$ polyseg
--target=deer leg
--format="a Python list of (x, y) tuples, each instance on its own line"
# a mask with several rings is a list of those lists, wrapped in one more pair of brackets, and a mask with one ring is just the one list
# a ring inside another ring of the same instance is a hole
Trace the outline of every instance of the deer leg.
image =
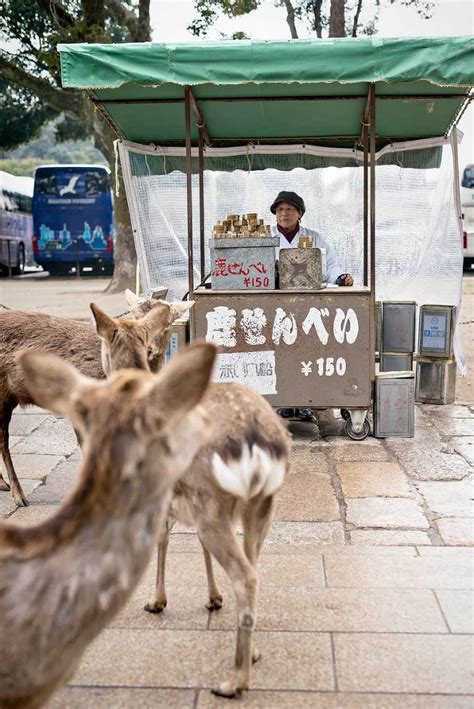
[(11, 489), (12, 496), (18, 506), (27, 506), (28, 502), (24, 494), (14, 468), (9, 449), (9, 426), (14, 408), (16, 407), (16, 400), (8, 399), (3, 402), (0, 414), (1, 427), (0, 438), (0, 444), (3, 460), (9, 480), (9, 485), (0, 474), (0, 489), (6, 490)]
[(252, 636), (256, 621), (257, 574), (255, 569), (248, 560), (230, 524), (226, 525), (221, 519), (217, 525), (215, 521), (208, 519), (200, 519), (196, 513), (194, 518), (199, 520), (198, 531), (204, 545), (223, 567), (231, 580), (236, 598), (238, 623), (235, 662), (233, 675), (231, 679), (222, 683), (212, 691), (219, 696), (230, 697), (237, 696), (249, 688), (252, 662)]
[(144, 610), (153, 613), (162, 613), (167, 604), (167, 600), (165, 584), (165, 575), (166, 557), (170, 533), (176, 521), (169, 516), (163, 523), (159, 533), (157, 548), (157, 570), (155, 596), (153, 600), (145, 605)]
[[(244, 551), (250, 563), (256, 568), (258, 559), (264, 539), (266, 538), (271, 521), (274, 507), (274, 500), (273, 496), (268, 496), (261, 499), (253, 500), (244, 510), (242, 516), (242, 521), (244, 536)], [(260, 659), (261, 654), (257, 648), (253, 645), (252, 656), (252, 662), (255, 663)]]
[(211, 611), (222, 609), (222, 595), (215, 579), (212, 561), (212, 557), (200, 539), (202, 545), (206, 569), (208, 585), (209, 601), (206, 605), (206, 608)]

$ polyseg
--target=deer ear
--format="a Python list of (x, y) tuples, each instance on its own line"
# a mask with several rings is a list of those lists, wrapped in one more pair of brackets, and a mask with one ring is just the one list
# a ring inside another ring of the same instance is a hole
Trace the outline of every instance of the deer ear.
[(127, 288), (124, 293), (126, 301), (129, 306), (133, 306), (139, 303), (141, 301), (140, 300), (139, 296), (134, 293), (129, 289)]
[(113, 336), (117, 330), (117, 325), (115, 321), (97, 305), (91, 302), (90, 307), (94, 317), (97, 334), (101, 337), (109, 342), (111, 341)]
[(24, 371), (26, 386), (38, 405), (61, 415), (68, 415), (72, 407), (71, 396), (80, 386), (88, 380), (71, 365), (57, 356), (36, 351), (25, 351), (19, 353), (17, 357), (21, 367)]
[(172, 322), (182, 316), (191, 309), (195, 301), (177, 301), (171, 302), (169, 304), (171, 311)]
[(199, 341), (187, 347), (180, 353), (174, 356), (171, 361), (156, 378), (156, 383), (153, 388), (150, 403), (160, 415), (160, 417), (169, 420), (174, 420), (177, 416), (182, 416), (199, 403), (208, 387), (217, 351), (214, 345), (203, 341)]
[(169, 330), (172, 320), (170, 313), (170, 309), (167, 304), (159, 300), (156, 305), (142, 318), (138, 321), (139, 325), (146, 333), (148, 340), (155, 338), (163, 334)]

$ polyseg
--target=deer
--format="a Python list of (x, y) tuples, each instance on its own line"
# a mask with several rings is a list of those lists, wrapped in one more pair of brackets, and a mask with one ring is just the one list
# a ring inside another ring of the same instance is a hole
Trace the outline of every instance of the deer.
[[(146, 367), (142, 352), (146, 352), (151, 358), (149, 365), (152, 371), (157, 371), (157, 362), (162, 363), (162, 356), (169, 338), (173, 321), (189, 309), (193, 303), (157, 301), (151, 300), (150, 306), (137, 323), (134, 319), (111, 319), (96, 305), (91, 305), (95, 321), (95, 327), (89, 323), (40, 313), (14, 310), (0, 311), (0, 448), (8, 479), (8, 484), (0, 472), (0, 491), (10, 491), (17, 506), (26, 506), (28, 502), (19, 482), (11, 457), (9, 446), (9, 426), (14, 409), (19, 405), (24, 406), (36, 403), (25, 385), (22, 371), (16, 362), (15, 355), (20, 349), (42, 350), (57, 354), (73, 364), (85, 375), (99, 379), (109, 374), (111, 370), (126, 367)], [(105, 349), (105, 340), (109, 337), (111, 346)]]
[[(203, 551), (207, 576), (209, 601), (205, 605), (210, 612), (222, 608), (223, 598), (214, 576), (212, 556), (218, 561), (230, 578), (236, 599), (238, 622), (234, 671), (232, 677), (211, 690), (214, 694), (229, 698), (238, 696), (250, 686), (251, 665), (261, 656), (252, 645), (256, 617), (258, 556), (270, 526), (274, 505), (274, 496), (282, 484), (289, 465), (290, 437), (286, 428), (264, 398), (245, 386), (235, 383), (212, 383), (201, 404), (211, 420), (219, 422), (206, 445), (201, 447), (189, 468), (175, 486), (168, 516), (160, 530), (157, 549), (157, 570), (155, 594), (144, 610), (151, 613), (162, 613), (167, 605), (165, 581), (166, 556), (171, 532), (176, 520), (189, 527), (196, 527)], [(150, 310), (152, 300), (141, 300), (130, 291), (126, 291), (126, 298), (134, 316), (139, 317)], [(244, 534), (243, 549), (234, 531), (236, 521), (241, 521)]]
[(99, 381), (85, 376), (69, 363), (51, 354), (28, 351), (18, 354), (25, 385), (32, 399), (57, 414), (67, 415), (84, 440), (84, 455), (76, 487), (48, 520), (34, 526), (22, 527), (9, 520), (0, 520), (0, 623), (2, 637), (9, 640), (0, 664), (0, 708), (5, 709), (38, 709), (74, 674), (86, 648), (128, 600), (148, 563), (162, 518), (166, 514), (173, 487), (210, 434), (212, 425), (200, 403), (208, 385), (215, 356), (215, 346), (198, 341), (179, 354), (158, 374), (132, 369), (114, 372), (108, 380)]
[[(201, 446), (191, 464), (174, 488), (168, 516), (160, 530), (158, 542), (156, 587), (153, 599), (144, 608), (151, 613), (162, 613), (167, 605), (165, 582), (166, 554), (171, 530), (176, 521), (196, 528), (203, 550), (208, 581), (209, 602), (205, 605), (211, 612), (222, 607), (222, 595), (214, 577), (212, 556), (218, 561), (230, 579), (236, 599), (238, 624), (234, 669), (232, 676), (211, 691), (224, 697), (238, 696), (250, 686), (251, 664), (259, 659), (259, 653), (253, 646), (253, 632), (255, 628), (258, 578), (256, 566), (261, 548), (270, 526), (274, 505), (274, 496), (281, 486), (289, 465), (290, 439), (288, 432), (271, 407), (259, 394), (238, 383), (218, 383), (210, 385), (202, 401), (202, 407), (210, 419), (217, 422), (207, 443)], [(243, 547), (237, 537), (234, 526), (240, 520), (243, 530)]]

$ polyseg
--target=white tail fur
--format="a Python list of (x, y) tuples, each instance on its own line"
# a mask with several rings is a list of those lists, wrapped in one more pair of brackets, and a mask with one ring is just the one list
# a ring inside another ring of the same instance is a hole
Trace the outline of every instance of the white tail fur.
[(285, 471), (285, 461), (274, 459), (257, 445), (252, 445), (252, 451), (246, 443), (242, 449), (242, 453), (240, 459), (232, 459), (226, 463), (217, 453), (213, 453), (212, 464), (213, 474), (220, 487), (227, 492), (246, 501), (260, 494), (266, 496), (273, 495), (280, 487), (283, 482)]

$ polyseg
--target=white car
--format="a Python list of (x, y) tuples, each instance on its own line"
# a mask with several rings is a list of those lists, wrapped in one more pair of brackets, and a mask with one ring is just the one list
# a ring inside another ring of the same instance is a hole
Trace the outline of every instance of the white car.
[(461, 183), (461, 205), (463, 220), (463, 245), (464, 269), (469, 270), (474, 269), (474, 164), (470, 164), (465, 167)]

